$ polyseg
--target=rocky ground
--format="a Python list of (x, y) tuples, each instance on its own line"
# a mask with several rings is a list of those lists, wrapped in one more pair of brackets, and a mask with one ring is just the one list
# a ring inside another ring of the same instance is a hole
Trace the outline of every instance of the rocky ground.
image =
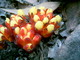
[[(73, 1), (69, 2), (65, 2), (61, 1), (61, 5), (53, 12), (56, 14), (58, 14), (62, 16), (63, 20), (62, 25), (57, 34), (56, 35), (52, 35), (52, 36), (46, 39), (42, 39), (42, 40), (35, 50), (33, 51), (35, 52), (29, 53), (28, 53), (22, 49), (17, 46), (13, 43), (6, 41), (5, 43), (7, 47), (1, 50), (0, 51), (0, 60), (80, 60), (80, 1), (74, 2)], [(13, 9), (13, 8), (15, 9), (20, 8), (19, 6), (27, 4), (27, 6), (30, 6), (39, 4), (46, 1), (49, 1), (54, 2), (50, 0), (37, 0), (39, 1), (35, 0), (34, 1), (28, 0), (7, 0), (9, 1), (5, 0), (0, 0), (0, 7), (3, 8), (8, 8)], [(9, 16), (11, 14), (7, 12), (6, 12), (1, 9), (0, 10), (0, 24), (4, 24), (5, 18)]]

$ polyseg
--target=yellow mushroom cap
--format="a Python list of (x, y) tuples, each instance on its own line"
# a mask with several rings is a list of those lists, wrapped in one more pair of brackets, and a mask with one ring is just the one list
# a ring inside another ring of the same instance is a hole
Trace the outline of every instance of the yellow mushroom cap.
[(18, 27), (15, 28), (15, 33), (18, 34), (19, 34), (20, 30), (20, 28)]
[(48, 23), (49, 20), (46, 16), (43, 20), (44, 25), (45, 24)]
[(31, 30), (31, 24), (27, 24), (27, 26), (26, 27), (28, 31)]
[(29, 31), (25, 37), (24, 35), (24, 40), (26, 38), (30, 38), (31, 33)]
[(5, 22), (10, 23), (10, 19), (8, 18), (6, 18)]
[(0, 41), (2, 41), (2, 36), (4, 35), (0, 33)]
[(47, 29), (50, 34), (54, 29), (54, 25), (50, 24), (47, 26)]
[(32, 50), (32, 46), (31, 48), (32, 44), (33, 43), (28, 43), (27, 45), (27, 49), (30, 50)]
[(48, 9), (46, 13), (46, 14), (51, 13), (54, 11), (52, 9)]
[(31, 14), (32, 12), (34, 16), (37, 12), (37, 9), (34, 7), (32, 7), (29, 12)]
[(27, 38), (28, 36), (30, 39), (31, 32), (28, 32), (27, 34)]
[(15, 18), (16, 22), (20, 21), (18, 20), (23, 20), (21, 17), (17, 16)]
[(36, 23), (39, 19), (40, 19), (38, 15), (34, 15), (34, 18), (33, 18)]
[(55, 17), (58, 23), (60, 23), (62, 19), (59, 15), (56, 15)]
[(42, 21), (37, 21), (35, 25), (35, 28), (39, 30), (41, 30), (42, 29), (44, 25)]
[(14, 18), (15, 16), (16, 15), (11, 15), (11, 18)]
[(23, 10), (21, 9), (18, 10), (18, 15), (23, 16), (25, 15)]
[(40, 14), (43, 15), (45, 14), (45, 11), (44, 10), (40, 10)]
[(11, 20), (10, 25), (12, 27), (16, 24), (18, 23), (14, 20)]
[(8, 29), (5, 27), (1, 27), (0, 29), (1, 33), (5, 34), (4, 33), (5, 29)]
[(50, 21), (50, 23), (54, 23), (52, 22), (56, 23), (57, 21), (57, 20), (54, 16)]

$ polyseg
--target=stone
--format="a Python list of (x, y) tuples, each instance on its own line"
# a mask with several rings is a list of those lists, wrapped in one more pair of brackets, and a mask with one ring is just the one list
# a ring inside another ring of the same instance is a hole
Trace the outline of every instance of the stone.
[(3, 24), (6, 17), (6, 12), (2, 10), (0, 10), (0, 24)]
[[(55, 56), (54, 60), (80, 60), (80, 25), (78, 25), (75, 30), (71, 33), (71, 35), (67, 37), (67, 38), (64, 42), (61, 47), (58, 51), (56, 57)], [(54, 54), (54, 53), (53, 52), (53, 54)]]
[(11, 1), (13, 0), (7, 0), (9, 1), (5, 0), (0, 0), (0, 7), (3, 8), (14, 8), (14, 4), (12, 3), (15, 3)]
[(55, 44), (52, 48), (49, 48), (48, 54), (48, 58), (52, 58), (56, 57), (57, 53), (57, 50), (58, 52), (62, 45), (62, 42), (58, 39)]
[(70, 34), (65, 30), (61, 32), (60, 31), (60, 35), (63, 37), (66, 37)]
[(67, 4), (68, 5), (64, 7), (66, 7), (65, 10), (66, 18), (67, 16), (66, 28), (68, 32), (72, 32), (75, 28), (80, 22), (79, 18), (80, 20), (80, 2), (75, 2), (71, 3)]

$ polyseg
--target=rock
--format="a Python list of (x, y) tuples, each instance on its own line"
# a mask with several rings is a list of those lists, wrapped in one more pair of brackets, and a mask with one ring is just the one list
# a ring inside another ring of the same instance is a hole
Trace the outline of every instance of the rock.
[(6, 17), (6, 13), (7, 14), (5, 11), (1, 10), (0, 10), (0, 24), (3, 24)]
[(14, 8), (14, 2), (11, 2), (14, 0), (7, 0), (9, 1), (5, 0), (0, 0), (0, 7), (3, 8)]
[(63, 31), (59, 34), (63, 37), (66, 37), (70, 34), (65, 30)]
[(6, 16), (6, 12), (0, 9), (0, 16)]
[(80, 2), (74, 2), (72, 3), (68, 3), (66, 7), (65, 5), (66, 9), (65, 7), (65, 13), (67, 18), (66, 27), (68, 32), (72, 32), (75, 28), (80, 22)]
[(59, 51), (59, 49), (60, 49), (62, 44), (60, 40), (57, 40), (55, 44), (52, 48), (49, 48), (48, 55), (49, 58), (53, 58), (57, 55), (57, 51)]
[(4, 20), (0, 18), (0, 24), (4, 24)]
[[(64, 43), (58, 51), (56, 57), (55, 56), (54, 60), (80, 60), (80, 25), (78, 25), (75, 30), (71, 33), (71, 35), (67, 37), (67, 38), (64, 42)], [(53, 52), (53, 54), (54, 54), (54, 53)]]

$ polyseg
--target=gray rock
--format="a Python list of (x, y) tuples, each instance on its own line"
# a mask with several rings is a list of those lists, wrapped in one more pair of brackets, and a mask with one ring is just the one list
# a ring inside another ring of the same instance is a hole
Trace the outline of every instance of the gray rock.
[(10, 2), (13, 0), (0, 0), (0, 7), (3, 8), (14, 8), (14, 4)]
[(0, 18), (0, 24), (4, 24), (4, 19)]
[(66, 25), (67, 31), (73, 31), (76, 26), (80, 23), (80, 2), (75, 2), (67, 4), (67, 7), (65, 8), (65, 12), (67, 19)]
[(55, 44), (52, 48), (49, 48), (48, 55), (49, 58), (55, 58), (57, 54), (57, 50), (58, 52), (60, 48), (61, 48), (62, 44), (60, 40), (58, 39)]
[[(68, 36), (64, 43), (59, 50), (55, 58), (53, 59), (56, 60), (80, 60), (80, 25), (78, 25), (74, 31), (73, 31), (69, 37)], [(53, 52), (53, 54), (54, 54), (54, 53)]]
[(65, 30), (63, 31), (59, 34), (63, 37), (66, 37), (70, 34)]
[(0, 24), (3, 24), (6, 17), (6, 14), (8, 14), (4, 11), (0, 9)]

